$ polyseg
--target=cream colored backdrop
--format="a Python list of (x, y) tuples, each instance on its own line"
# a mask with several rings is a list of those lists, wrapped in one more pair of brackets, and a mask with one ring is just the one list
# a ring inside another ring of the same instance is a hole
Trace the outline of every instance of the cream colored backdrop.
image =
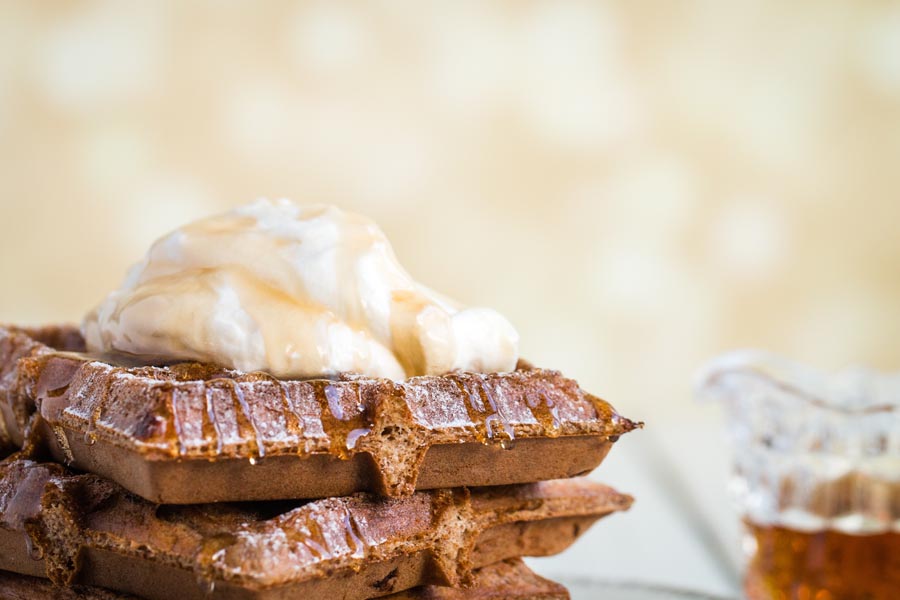
[(490, 305), (509, 315), (522, 334), (523, 354), (538, 364), (562, 368), (630, 415), (649, 421), (645, 439), (698, 420), (716, 427), (715, 415), (690, 401), (690, 375), (706, 357), (736, 346), (762, 346), (827, 367), (858, 361), (895, 369), (900, 361), (900, 8), (884, 2), (444, 2), (6, 2), (0, 3), (0, 282), (0, 320), (37, 323), (77, 319), (117, 282), (155, 237), (187, 220), (262, 196), (333, 202), (368, 214), (383, 224), (404, 264), (423, 281), (470, 304)]

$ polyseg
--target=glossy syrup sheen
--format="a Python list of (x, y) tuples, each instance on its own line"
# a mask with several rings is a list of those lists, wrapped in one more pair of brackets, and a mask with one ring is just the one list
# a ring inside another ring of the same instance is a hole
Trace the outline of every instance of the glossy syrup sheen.
[[(420, 424), (439, 429), (455, 425), (439, 407), (456, 404), (471, 425), (470, 431), (477, 442), (511, 448), (521, 426), (533, 421), (540, 425), (540, 436), (556, 437), (577, 422), (601, 424), (606, 431), (625, 432), (639, 425), (618, 416), (606, 402), (580, 391), (575, 384), (551, 372), (517, 372), (505, 376), (453, 372), (424, 385), (433, 392), (425, 395), (413, 393), (422, 383), (387, 384), (383, 382), (315, 380), (285, 382), (261, 371), (243, 374), (196, 363), (128, 369), (117, 366), (104, 366), (72, 353), (52, 353), (39, 358), (35, 369), (40, 379), (50, 359), (76, 360), (89, 370), (74, 393), (69, 390), (74, 369), (64, 382), (52, 374), (43, 387), (44, 396), (67, 405), (77, 392), (86, 422), (82, 433), (87, 444), (96, 443), (101, 428), (111, 427), (113, 435), (124, 425), (110, 412), (111, 422), (106, 419), (110, 403), (124, 402), (134, 414), (137, 400), (134, 391), (145, 385), (145, 395), (153, 390), (162, 395), (155, 408), (145, 414), (135, 430), (141, 440), (161, 442), (172, 456), (198, 455), (213, 459), (233, 452), (224, 448), (223, 437), (234, 439), (239, 447), (234, 451), (254, 463), (268, 455), (267, 444), (290, 445), (299, 456), (316, 451), (324, 433), (330, 454), (345, 460), (361, 450), (358, 443), (369, 435), (376, 423), (376, 406), (393, 406), (391, 420), (378, 425), (386, 429), (410, 425), (412, 403), (420, 403), (415, 418)], [(301, 406), (312, 400), (315, 412), (306, 414)], [(364, 444), (365, 452), (378, 448), (369, 443)], [(428, 445), (426, 437), (416, 443)]]
[(462, 398), (469, 419), (474, 427), (476, 439), (483, 444), (496, 443), (505, 448), (510, 448), (515, 440), (515, 433), (511, 423), (500, 414), (493, 392), (486, 386), (484, 382), (475, 380), (471, 377), (462, 378), (457, 376), (450, 376), (458, 388)]
[(362, 400), (359, 384), (350, 384), (351, 395), (355, 397), (355, 406), (345, 406), (343, 392), (346, 387), (335, 385), (325, 380), (316, 380), (311, 382), (314, 387), (316, 399), (320, 407), (320, 417), (323, 430), (330, 440), (330, 449), (331, 453), (345, 460), (349, 458), (356, 445), (360, 436), (369, 433), (371, 426), (371, 417), (369, 409)]
[(115, 383), (115, 375), (124, 371), (122, 368), (116, 367), (112, 369), (109, 377), (105, 381), (100, 397), (92, 411), (84, 435), (84, 440), (86, 444), (91, 445), (95, 444), (98, 438), (96, 431), (97, 425), (101, 418), (104, 410), (110, 399), (113, 384)]
[[(194, 561), (198, 584), (209, 593), (215, 589), (215, 580), (225, 571), (240, 575), (243, 568), (239, 559), (247, 544), (257, 547), (264, 546), (267, 539), (283, 536), (288, 545), (284, 557), (292, 556), (297, 562), (296, 567), (347, 557), (352, 559), (364, 559), (370, 545), (362, 531), (352, 501), (341, 500), (337, 503), (327, 500), (295, 510), (291, 515), (270, 521), (270, 526), (277, 526), (277, 534), (249, 530), (242, 532), (219, 532), (206, 535), (200, 543), (200, 549)], [(349, 562), (350, 568), (358, 572), (363, 566), (361, 560)], [(261, 549), (262, 556), (267, 552)]]
[[(330, 451), (344, 460), (351, 456), (358, 440), (370, 432), (372, 425), (371, 411), (360, 395), (360, 385), (353, 383), (335, 384), (327, 380), (314, 380), (307, 383), (313, 387), (316, 401), (320, 408), (319, 416), (323, 431), (330, 440)], [(249, 445), (251, 459), (262, 459), (267, 452), (244, 392), (241, 379), (216, 378), (203, 383), (206, 409), (201, 416), (201, 430), (210, 458), (222, 452), (222, 437), (210, 393), (210, 389), (221, 388), (227, 390), (232, 402), (234, 415), (240, 438)], [(495, 392), (487, 382), (470, 376), (464, 379), (448, 375), (457, 385), (477, 440), (486, 444), (496, 443), (505, 448), (511, 447), (515, 439), (514, 422), (504, 416), (498, 408)], [(561, 432), (561, 419), (552, 399), (547, 394), (537, 391), (526, 394), (525, 402), (534, 419), (540, 424), (548, 437), (557, 437)], [(166, 438), (181, 456), (186, 452), (183, 429), (179, 421), (178, 395), (173, 386), (164, 384), (162, 389), (167, 393), (166, 417), (167, 421)], [(270, 381), (279, 392), (286, 432), (294, 437), (302, 437), (303, 431), (301, 420), (290, 403), (285, 383), (265, 373), (254, 373), (244, 377)], [(90, 417), (85, 437), (90, 444), (96, 441), (96, 426), (108, 402), (112, 380), (109, 380)], [(598, 412), (603, 418), (616, 419), (616, 415), (604, 403), (594, 402)], [(357, 398), (355, 407), (344, 407), (344, 394), (348, 387)], [(402, 392), (397, 392), (392, 400), (402, 402)], [(122, 372), (117, 367), (113, 372)]]
[[(512, 448), (516, 439), (515, 432), (516, 421), (505, 416), (499, 406), (496, 390), (489, 378), (479, 374), (447, 375), (456, 386), (463, 401), (469, 420), (473, 424), (476, 439), (485, 444), (497, 444), (506, 450)], [(562, 423), (557, 406), (549, 395), (539, 390), (526, 390), (524, 394), (525, 406), (537, 423), (541, 425), (544, 435), (548, 437), (558, 437), (561, 433)]]
[(745, 579), (745, 593), (750, 600), (895, 600), (900, 598), (900, 533), (890, 532), (868, 535), (853, 535), (831, 530), (808, 532), (798, 531), (779, 526), (761, 526), (746, 521), (747, 529), (757, 548), (750, 560)]

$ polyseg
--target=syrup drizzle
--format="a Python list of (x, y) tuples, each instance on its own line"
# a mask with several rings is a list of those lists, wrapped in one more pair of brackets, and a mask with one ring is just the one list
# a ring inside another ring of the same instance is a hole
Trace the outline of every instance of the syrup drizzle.
[(303, 545), (309, 550), (313, 557), (320, 560), (324, 558), (328, 555), (327, 541), (320, 525), (311, 515), (307, 514), (303, 519), (302, 524), (298, 527), (296, 526), (284, 529), (289, 540), (297, 544)]
[(224, 554), (227, 548), (233, 545), (237, 542), (237, 538), (234, 534), (228, 533), (217, 533), (204, 539), (196, 559), (196, 563), (197, 583), (207, 594), (211, 594), (215, 587), (214, 565)]
[(364, 437), (372, 431), (368, 428), (357, 428), (352, 430), (347, 434), (346, 443), (346, 448), (349, 450), (354, 450), (360, 438)]
[(475, 389), (474, 395), (460, 376), (453, 375), (449, 378), (454, 382), (462, 395), (469, 419), (474, 426), (476, 439), (483, 444), (498, 443), (503, 449), (510, 449), (515, 441), (515, 434), (511, 423), (505, 420), (498, 411), (495, 398), (486, 385), (484, 379), (476, 380), (473, 375), (467, 377)]
[[(351, 393), (346, 387), (352, 382), (312, 381), (320, 410), (322, 427), (328, 438), (332, 453), (345, 460), (358, 450), (359, 441), (371, 432), (372, 417), (363, 405), (361, 385), (353, 384), (359, 415), (349, 415), (342, 401), (342, 393)], [(478, 374), (456, 374), (446, 376), (458, 387), (477, 440), (485, 444), (495, 443), (507, 449), (515, 440), (515, 426), (501, 414), (497, 407), (496, 388), (490, 385), (490, 379)], [(218, 370), (209, 382), (228, 381), (235, 411), (235, 420), (241, 440), (249, 445), (251, 465), (267, 454), (257, 424), (244, 397), (244, 391), (236, 381), (222, 376)], [(101, 381), (90, 386), (94, 392), (94, 405), (88, 405), (88, 417), (83, 434), (86, 445), (94, 445), (101, 434), (102, 420), (119, 388), (115, 387), (118, 374), (126, 371), (123, 367), (110, 367)], [(298, 452), (306, 454), (315, 449), (318, 439), (303, 438), (303, 420), (288, 397), (291, 389), (284, 382), (266, 373), (258, 372), (243, 376), (265, 378), (278, 388), (286, 433), (298, 436), (296, 447)], [(548, 437), (557, 437), (562, 434), (563, 424), (559, 411), (550, 395), (537, 391), (523, 395), (528, 407)], [(205, 408), (199, 416), (201, 433), (208, 456), (222, 455), (224, 438), (215, 409), (215, 396), (203, 381)], [(185, 456), (184, 413), (177, 411), (184, 398), (168, 389), (166, 435), (172, 455)], [(642, 425), (621, 417), (604, 401), (585, 392), (583, 397), (593, 408), (598, 421), (604, 422), (605, 433), (611, 442), (617, 441), (618, 434)], [(67, 465), (74, 460), (71, 448), (61, 441), (60, 431), (53, 429)], [(33, 358), (43, 368), (51, 358), (61, 357), (72, 358), (71, 353), (56, 352)], [(47, 397), (57, 397), (69, 393), (69, 384), (45, 391)], [(180, 381), (199, 377), (194, 371), (182, 373), (176, 370)], [(0, 437), (6, 428), (8, 419), (0, 412)]]
[(620, 434), (630, 431), (636, 428), (643, 428), (643, 422), (633, 422), (615, 412), (611, 405), (599, 398), (590, 394), (585, 394), (586, 398), (593, 406), (600, 421), (606, 424), (605, 429), (608, 436), (608, 440), (613, 443), (619, 439)]
[(116, 375), (123, 372), (125, 370), (119, 367), (115, 367), (110, 370), (109, 375), (105, 380), (102, 392), (99, 399), (91, 412), (84, 435), (84, 441), (89, 447), (97, 443), (98, 435), (96, 431), (100, 419), (111, 394), (112, 387), (115, 382)]
[[(337, 548), (332, 550), (324, 528), (317, 518), (315, 508), (311, 507), (299, 514), (291, 521), (281, 527), (290, 543), (306, 548), (314, 559), (321, 560), (342, 554), (347, 554), (354, 558), (361, 558), (365, 556), (368, 545), (365, 541), (356, 518), (349, 507), (345, 506), (342, 509), (340, 534), (347, 550)], [(326, 519), (333, 524), (332, 518), (338, 518), (327, 515)], [(362, 563), (357, 563), (353, 568), (361, 567)]]
[(303, 436), (303, 428), (300, 416), (296, 411), (290, 400), (287, 385), (281, 380), (267, 373), (259, 371), (252, 374), (257, 377), (271, 382), (279, 391), (281, 400), (282, 414), (285, 420), (285, 424), (288, 435), (296, 439), (298, 450), (300, 446), (299, 442)]
[(201, 433), (205, 442), (209, 443), (207, 453), (209, 456), (216, 456), (221, 455), (223, 447), (222, 435), (220, 430), (211, 391), (204, 380), (202, 386), (205, 405), (205, 409), (201, 417)]
[(365, 557), (366, 545), (362, 538), (356, 518), (348, 508), (343, 516), (343, 525), (345, 540), (351, 551), (351, 557), (358, 558)]
[(535, 393), (528, 393), (526, 396), (526, 402), (534, 417), (543, 428), (545, 434), (549, 437), (558, 437), (561, 432), (561, 423), (558, 412), (558, 409), (552, 399), (543, 392), (539, 391)]
[(347, 415), (342, 404), (342, 387), (320, 379), (309, 382), (314, 386), (316, 399), (320, 407), (320, 418), (323, 430), (329, 439), (331, 452), (343, 460), (349, 459), (360, 438), (369, 433), (371, 427), (366, 418), (365, 407), (362, 402), (359, 385), (355, 383), (351, 384), (357, 396), (357, 407), (358, 413), (354, 415)]
[(184, 442), (185, 436), (183, 423), (178, 411), (178, 404), (177, 400), (178, 396), (175, 386), (166, 384), (163, 388), (166, 394), (166, 407), (168, 414), (168, 419), (166, 435), (168, 442), (173, 443), (177, 449), (178, 456), (184, 456), (187, 450)]
[[(361, 438), (367, 435), (371, 432), (371, 427), (367, 426), (363, 427), (358, 427), (353, 429), (348, 432), (347, 437), (345, 441), (345, 445), (348, 450), (354, 450), (360, 438)], [(365, 406), (362, 399), (361, 390), (359, 385), (355, 385), (353, 388), (356, 396), (356, 407), (361, 416), (365, 411)]]
[(229, 379), (223, 379), (220, 381), (227, 381), (229, 386), (234, 405), (235, 417), (237, 424), (240, 438), (248, 442), (250, 456), (249, 461), (251, 465), (255, 465), (257, 461), (265, 457), (265, 448), (258, 429), (253, 419), (249, 406), (246, 401), (244, 394), (239, 382)]
[[(490, 439), (497, 439), (501, 447), (505, 449), (511, 449), (515, 440), (514, 430), (511, 424), (502, 418), (496, 404), (496, 400), (493, 394), (489, 389), (482, 375), (481, 380), (476, 386), (481, 397), (483, 406), (490, 406), (491, 414), (484, 418), (484, 422), (486, 433)], [(503, 435), (497, 435), (501, 432), (496, 429), (502, 430)]]

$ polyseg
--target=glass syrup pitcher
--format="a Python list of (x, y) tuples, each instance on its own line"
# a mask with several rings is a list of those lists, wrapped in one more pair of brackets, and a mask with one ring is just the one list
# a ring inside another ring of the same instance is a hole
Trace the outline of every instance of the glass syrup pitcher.
[(884, 374), (861, 368), (830, 374), (762, 352), (742, 351), (721, 356), (706, 366), (697, 380), (697, 395), (725, 406), (728, 436), (733, 446), (734, 466), (731, 487), (745, 525), (744, 547), (747, 563), (743, 590), (751, 600), (877, 600), (900, 599), (900, 374)]

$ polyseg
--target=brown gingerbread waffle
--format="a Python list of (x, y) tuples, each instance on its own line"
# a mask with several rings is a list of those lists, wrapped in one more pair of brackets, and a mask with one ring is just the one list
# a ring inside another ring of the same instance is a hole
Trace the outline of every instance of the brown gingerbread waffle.
[[(564, 586), (539, 576), (528, 568), (521, 559), (508, 559), (473, 571), (473, 582), (471, 587), (465, 588), (432, 585), (422, 586), (382, 597), (386, 600), (569, 600), (569, 595)], [(4, 571), (0, 571), (0, 598), (7, 600), (138, 600), (136, 596), (126, 595), (96, 587), (83, 586), (63, 587), (55, 586), (48, 580)]]
[(34, 431), (57, 461), (109, 478), (150, 501), (173, 504), (338, 496), (364, 490), (391, 496), (410, 495), (415, 489), (500, 485), (570, 477), (590, 471), (601, 462), (619, 436), (641, 425), (618, 415), (608, 403), (583, 391), (576, 383), (557, 372), (521, 365), (515, 372), (487, 374), (455, 372), (440, 376), (414, 377), (402, 382), (346, 376), (333, 380), (280, 380), (262, 372), (246, 373), (196, 363), (135, 367), (96, 359), (78, 351), (82, 343), (75, 329), (62, 327), (37, 330), (0, 328), (0, 405), (6, 438), (12, 446), (22, 445), (31, 414), (38, 414)]
[(307, 502), (274, 502), (161, 507), (132, 495), (113, 483), (91, 474), (75, 475), (56, 463), (39, 463), (15, 454), (0, 463), (0, 569), (50, 579), (56, 584), (96, 586), (159, 600), (219, 598), (224, 599), (342, 598), (349, 600), (383, 596), (422, 585), (459, 585), (471, 582), (471, 570), (514, 557), (551, 555), (566, 549), (594, 520), (629, 507), (632, 498), (582, 478), (494, 488), (423, 491), (404, 498), (381, 498), (366, 494)]

